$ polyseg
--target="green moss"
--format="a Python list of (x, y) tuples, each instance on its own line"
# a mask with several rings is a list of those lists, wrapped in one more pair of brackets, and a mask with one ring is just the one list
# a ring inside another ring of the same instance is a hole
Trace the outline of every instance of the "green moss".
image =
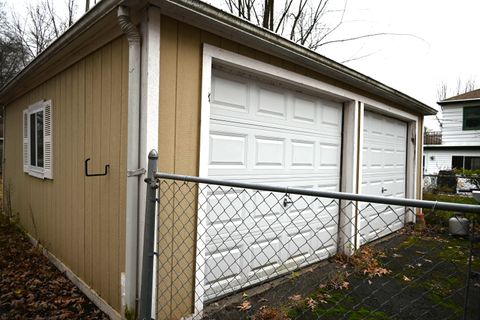
[(446, 299), (440, 295), (435, 293), (428, 293), (428, 298), (435, 304), (441, 307), (454, 312), (455, 313), (461, 313), (463, 310), (462, 306), (461, 306), (456, 303), (450, 298), (451, 299)]
[(409, 236), (409, 237), (399, 245), (399, 248), (408, 248), (412, 246), (417, 243), (418, 240), (419, 239), (413, 236)]
[(383, 312), (377, 311), (373, 312), (369, 310), (362, 306), (359, 310), (355, 311), (354, 311), (350, 314), (348, 319), (351, 320), (358, 320), (362, 319), (367, 320), (386, 320), (391, 318), (388, 315)]
[(130, 309), (126, 306), (125, 305), (124, 313), (125, 319), (128, 320), (134, 320), (135, 316), (135, 310), (131, 309)]
[(352, 310), (355, 300), (344, 291), (330, 291), (325, 288), (321, 288), (310, 294), (309, 293), (308, 298), (316, 299), (318, 302), (318, 297), (321, 296), (325, 303), (319, 303), (312, 311), (308, 306), (305, 300), (299, 302), (293, 306), (287, 307), (284, 311), (288, 318), (292, 319), (304, 317), (308, 314), (312, 315), (318, 318), (334, 319), (348, 315), (348, 319), (354, 320), (361, 319), (382, 320), (390, 318), (385, 313), (378, 311), (371, 311), (365, 307), (360, 307), (360, 309)]

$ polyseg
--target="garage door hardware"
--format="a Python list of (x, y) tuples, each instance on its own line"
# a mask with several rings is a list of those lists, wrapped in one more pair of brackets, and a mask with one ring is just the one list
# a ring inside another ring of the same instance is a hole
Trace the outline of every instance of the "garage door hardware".
[(286, 194), (283, 200), (283, 207), (285, 208), (292, 204), (293, 204), (293, 202), (291, 198), (288, 194)]

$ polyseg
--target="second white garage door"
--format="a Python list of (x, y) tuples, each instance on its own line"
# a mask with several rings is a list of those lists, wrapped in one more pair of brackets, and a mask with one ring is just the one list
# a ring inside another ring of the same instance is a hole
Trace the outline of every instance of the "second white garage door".
[[(407, 124), (402, 121), (366, 110), (364, 120), (363, 164), (362, 169), (362, 193), (380, 196), (405, 198), (406, 189), (406, 154)], [(379, 238), (399, 229), (404, 225), (405, 211), (403, 207), (374, 204), (367, 205), (363, 204), (359, 222), (360, 244)]]
[[(342, 118), (342, 104), (300, 92), (280, 83), (269, 82), (213, 69), (210, 102), (211, 107), (208, 175), (212, 178), (334, 191), (339, 191)], [(325, 200), (326, 208), (318, 201), (307, 207), (308, 198), (295, 202), (295, 206), (282, 204), (282, 195), (259, 192), (242, 193), (238, 190), (221, 191), (210, 198), (207, 220), (205, 284), (207, 299), (216, 298), (241, 288), (293, 270), (300, 267), (326, 258), (337, 253), (338, 205)], [(293, 201), (299, 198), (292, 196)]]

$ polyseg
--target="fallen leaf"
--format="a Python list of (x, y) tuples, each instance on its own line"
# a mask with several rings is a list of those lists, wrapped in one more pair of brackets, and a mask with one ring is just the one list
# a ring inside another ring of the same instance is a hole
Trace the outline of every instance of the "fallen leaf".
[(368, 280), (368, 284), (371, 285), (372, 283), (372, 281), (370, 280)]
[(307, 306), (309, 307), (311, 311), (315, 311), (314, 310), (318, 303), (313, 299), (311, 298), (307, 298), (306, 303), (307, 301)]
[(318, 294), (317, 295), (317, 299), (320, 303), (327, 304), (328, 302), (329, 301), (325, 300), (331, 297), (329, 294), (324, 293), (320, 293)]
[(236, 308), (240, 310), (241, 311), (246, 311), (250, 309), (251, 307), (251, 303), (247, 300), (244, 301)]
[(294, 295), (293, 295), (288, 298), (290, 300), (297, 302), (301, 300), (302, 298), (302, 296), (298, 294)]
[(407, 282), (410, 282), (411, 280), (411, 279), (404, 275), (403, 276), (403, 280)]

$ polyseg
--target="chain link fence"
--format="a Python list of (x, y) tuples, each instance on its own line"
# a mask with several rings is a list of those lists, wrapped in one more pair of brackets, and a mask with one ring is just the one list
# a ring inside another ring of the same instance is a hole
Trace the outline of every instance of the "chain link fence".
[[(373, 197), (335, 192), (324, 192), (313, 189), (294, 189), (220, 181), (156, 173), (149, 179), (150, 201), (157, 204), (156, 222), (154, 255), (145, 254), (156, 261), (153, 307), (149, 304), (152, 300), (142, 289), (140, 318), (150, 319), (149, 311), (153, 309), (153, 318), (160, 319), (202, 318), (210, 319), (478, 319), (480, 312), (480, 279), (473, 277), (480, 269), (480, 257), (474, 251), (479, 249), (474, 236), (478, 231), (474, 223), (480, 211), (478, 206), (460, 205), (403, 199)], [(434, 227), (418, 230), (413, 223), (420, 207), (426, 208), (472, 212), (467, 216), (469, 223), (459, 219), (460, 233), (456, 236)]]
[(423, 191), (429, 193), (435, 193), (458, 194), (463, 194), (471, 192), (471, 190), (476, 190), (478, 187), (472, 182), (470, 177), (460, 175), (451, 173), (453, 174), (423, 174)]

